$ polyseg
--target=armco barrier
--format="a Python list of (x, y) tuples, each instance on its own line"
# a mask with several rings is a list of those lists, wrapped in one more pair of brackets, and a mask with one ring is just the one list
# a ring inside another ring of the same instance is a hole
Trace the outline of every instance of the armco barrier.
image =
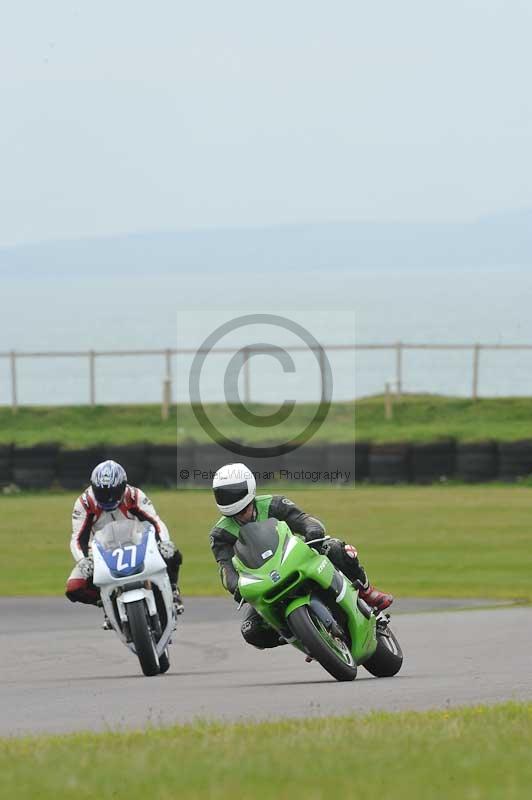
[(284, 491), (283, 484), (293, 481), (315, 486), (316, 473), (322, 473), (321, 480), (329, 484), (352, 484), (354, 471), (355, 481), (385, 484), (409, 483), (428, 484), (451, 478), (467, 482), (485, 482), (494, 480), (515, 481), (532, 475), (532, 439), (509, 443), (484, 442), (476, 443), (457, 443), (450, 440), (432, 443), (397, 444), (341, 443), (308, 444), (286, 455), (279, 453), (266, 458), (238, 456), (216, 444), (151, 445), (143, 443), (137, 445), (97, 447), (64, 451), (54, 444), (31, 447), (0, 445), (0, 487), (13, 483), (24, 489), (46, 488), (58, 485), (66, 489), (78, 490), (87, 487), (93, 467), (105, 458), (112, 458), (123, 464), (133, 485), (149, 485), (167, 487), (210, 487), (213, 472), (223, 464), (242, 461), (259, 477), (259, 484), (271, 477), (271, 482), (279, 482), (279, 491)]
[(485, 442), (483, 443), (458, 443), (456, 451), (456, 460), (455, 477), (460, 480), (467, 482), (487, 482), (493, 480), (498, 476), (497, 461), (497, 450), (495, 442)]
[(419, 484), (429, 484), (447, 479), (454, 474), (455, 466), (455, 443), (453, 439), (439, 442), (419, 444), (415, 443), (411, 445), (410, 459), (411, 477), (413, 482)]
[(12, 479), (14, 483), (22, 488), (46, 488), (52, 485), (56, 476), (57, 467), (56, 463), (59, 449), (58, 445), (52, 444), (43, 444), (32, 447), (15, 448), (13, 453), (12, 468)]
[(405, 483), (409, 482), (411, 477), (410, 460), (411, 445), (404, 443), (399, 444), (378, 444), (370, 446), (369, 455), (369, 479), (371, 483), (388, 484)]
[(498, 455), (499, 465), (498, 474), (500, 479), (504, 481), (514, 481), (532, 474), (532, 440), (523, 440), (514, 442), (498, 444)]

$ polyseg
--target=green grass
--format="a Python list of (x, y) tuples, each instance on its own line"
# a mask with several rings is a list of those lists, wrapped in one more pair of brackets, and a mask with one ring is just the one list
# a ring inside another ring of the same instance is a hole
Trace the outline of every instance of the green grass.
[[(313, 441), (352, 441), (355, 429), (358, 441), (428, 441), (451, 436), (462, 441), (476, 441), (488, 439), (513, 440), (532, 437), (532, 398), (510, 398), (471, 400), (424, 395), (407, 397), (395, 404), (393, 419), (386, 422), (382, 397), (371, 398), (351, 403), (333, 403), (327, 419)], [(20, 445), (31, 445), (39, 442), (56, 441), (67, 447), (82, 447), (98, 443), (119, 444), (147, 441), (158, 444), (185, 441), (210, 442), (209, 438), (199, 425), (188, 405), (174, 407), (168, 421), (162, 422), (158, 405), (145, 406), (43, 407), (22, 408), (14, 415), (9, 408), (0, 408), (0, 443), (16, 443)], [(282, 426), (270, 429), (243, 425), (222, 403), (206, 406), (209, 417), (226, 436), (253, 442), (295, 438), (314, 415), (315, 406), (311, 404), (298, 404), (294, 412)], [(254, 404), (249, 408), (257, 414), (272, 413), (272, 407)]]
[(71, 736), (0, 740), (0, 796), (7, 798), (87, 798), (143, 800), (150, 797), (160, 800), (234, 799), (276, 800), (372, 797), (384, 800), (520, 800), (530, 795), (532, 781), (532, 704), (507, 704), (496, 706), (432, 712), (375, 713), (368, 716), (268, 722), (260, 724), (197, 724), (131, 733), (77, 734)]
[[(306, 510), (324, 520), (330, 533), (355, 544), (371, 578), (378, 586), (402, 596), (481, 597), (532, 600), (532, 489), (526, 486), (478, 486), (392, 487), (322, 488), (293, 490), (280, 484), (274, 490), (287, 493)], [(0, 572), (0, 595), (60, 595), (73, 562), (69, 553), (70, 517), (74, 494), (42, 494), (6, 496), (0, 499), (0, 549), (3, 563), (10, 566)], [(223, 595), (208, 542), (208, 532), (218, 517), (210, 491), (159, 491), (150, 494), (184, 556), (182, 587), (185, 594)]]

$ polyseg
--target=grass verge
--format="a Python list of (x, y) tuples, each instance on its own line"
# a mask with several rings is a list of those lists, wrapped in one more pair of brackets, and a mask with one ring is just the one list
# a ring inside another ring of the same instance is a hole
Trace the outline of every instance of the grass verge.
[[(294, 491), (279, 484), (274, 491), (285, 492), (305, 510), (326, 522), (329, 533), (355, 544), (372, 580), (379, 586), (400, 596), (425, 597), (475, 597), (532, 600), (532, 491), (529, 487), (483, 485), (477, 486), (395, 487), (319, 488)], [(61, 595), (72, 564), (69, 548), (70, 516), (75, 495), (65, 494), (22, 494), (0, 498), (0, 552), (9, 568), (0, 572), (0, 595)], [(150, 494), (184, 556), (182, 587), (185, 594), (216, 595), (224, 593), (219, 581), (217, 568), (209, 548), (208, 533), (218, 517), (210, 491), (158, 491)]]
[[(394, 405), (393, 419), (385, 421), (383, 397), (377, 397), (359, 400), (355, 403), (333, 403), (324, 423), (312, 441), (319, 442), (352, 442), (354, 434), (359, 441), (387, 442), (400, 441), (430, 441), (445, 437), (453, 437), (460, 441), (476, 441), (490, 439), (509, 441), (532, 437), (532, 398), (510, 398), (482, 399), (475, 402), (467, 399), (422, 395), (405, 397)], [(118, 445), (146, 441), (156, 444), (172, 444), (189, 440), (210, 444), (210, 439), (197, 422), (189, 405), (173, 406), (169, 419), (163, 423), (158, 405), (132, 405), (126, 406), (24, 407), (14, 414), (7, 408), (0, 408), (0, 443), (14, 443), (27, 446), (38, 443), (54, 441), (72, 449), (102, 443)], [(223, 404), (206, 405), (207, 414), (217, 428), (231, 438), (257, 442), (266, 439), (263, 427), (246, 426)], [(295, 410), (285, 422), (273, 430), (276, 440), (287, 440), (297, 436), (315, 414), (315, 404), (297, 404)], [(272, 413), (273, 406), (251, 404), (248, 409), (257, 414)]]
[(249, 724), (197, 724), (131, 733), (84, 734), (0, 741), (0, 796), (21, 798), (118, 798), (207, 798), (217, 800), (250, 797), (261, 800), (301, 797), (311, 800), (341, 796), (349, 798), (370, 795), (381, 800), (441, 800), (453, 797), (463, 800), (518, 800), (529, 795), (532, 778), (532, 704), (504, 704), (497, 706), (431, 712), (375, 713), (365, 717), (328, 718)]

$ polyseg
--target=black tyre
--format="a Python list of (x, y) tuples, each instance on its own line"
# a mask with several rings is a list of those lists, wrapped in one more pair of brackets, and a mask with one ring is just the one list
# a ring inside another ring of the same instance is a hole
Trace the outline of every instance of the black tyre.
[(308, 606), (301, 606), (292, 612), (287, 619), (288, 624), (294, 635), (305, 648), (311, 657), (318, 661), (325, 670), (339, 681), (351, 681), (355, 679), (357, 672), (357, 667), (347, 643), (333, 636), (325, 627)]
[(150, 629), (147, 611), (145, 604), (143, 600), (139, 600), (134, 602), (127, 604), (127, 611), (129, 624), (132, 638), (143, 673), (147, 676), (153, 676), (159, 674), (160, 670), (160, 663), (157, 654), (153, 637)]
[(391, 677), (398, 673), (401, 668), (403, 661), (403, 656), (401, 648), (397, 639), (391, 630), (388, 628), (385, 630), (377, 632), (377, 648), (374, 654), (363, 665), (371, 674), (377, 677)]
[(159, 665), (161, 674), (166, 673), (170, 667), (170, 664), (168, 652), (168, 647), (162, 654), (159, 658)]

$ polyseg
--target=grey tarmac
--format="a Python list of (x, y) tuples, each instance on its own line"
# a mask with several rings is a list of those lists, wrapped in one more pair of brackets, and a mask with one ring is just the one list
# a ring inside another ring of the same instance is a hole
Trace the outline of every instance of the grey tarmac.
[(306, 664), (301, 653), (289, 646), (260, 652), (245, 644), (240, 634), (240, 615), (230, 598), (189, 598), (170, 651), (171, 667), (167, 675), (148, 679), (141, 674), (137, 659), (120, 643), (114, 633), (101, 630), (102, 611), (56, 598), (0, 598), (0, 736), (140, 728), (186, 722), (196, 719), (251, 720), (390, 711), (438, 708), (510, 700), (532, 700), (532, 607), (512, 606), (458, 610), (483, 605), (488, 601), (449, 600), (402, 600), (395, 603), (392, 625), (406, 655), (402, 671), (392, 679), (374, 679), (361, 667), (355, 683), (337, 683), (316, 663)]

